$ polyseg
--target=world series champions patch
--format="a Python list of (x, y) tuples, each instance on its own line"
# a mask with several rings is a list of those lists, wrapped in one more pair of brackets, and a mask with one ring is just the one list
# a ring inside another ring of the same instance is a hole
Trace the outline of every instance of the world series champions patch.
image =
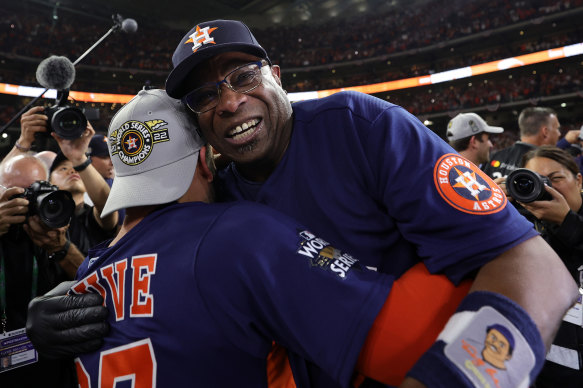
[(504, 193), (487, 175), (471, 162), (457, 154), (445, 154), (436, 162), (434, 170), (434, 182), (437, 190), (443, 199), (453, 207), (463, 212), (471, 214), (492, 214), (501, 211), (506, 205), (507, 199)]
[(317, 237), (306, 229), (298, 233), (300, 240), (299, 246), (296, 252), (300, 255), (308, 259), (310, 267), (315, 267), (329, 272), (343, 279), (347, 278), (351, 270), (361, 271), (363, 267), (361, 263), (350, 255), (339, 250), (330, 245), (327, 241)]
[(167, 127), (168, 123), (162, 120), (151, 120), (143, 122), (132, 120), (121, 125), (120, 128), (112, 132), (110, 136), (111, 141), (110, 146), (112, 155), (118, 155), (121, 161), (127, 165), (138, 165), (147, 159), (151, 153), (155, 143), (170, 141)]

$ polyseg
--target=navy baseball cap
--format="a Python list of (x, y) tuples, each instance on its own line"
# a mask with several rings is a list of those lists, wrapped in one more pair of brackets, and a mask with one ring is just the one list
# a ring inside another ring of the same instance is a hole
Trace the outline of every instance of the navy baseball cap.
[(53, 174), (52, 173), (58, 166), (69, 159), (59, 150), (51, 165), (49, 170), (49, 174)]
[(95, 134), (92, 138), (89, 144), (88, 149), (89, 154), (92, 156), (104, 157), (109, 156), (109, 151), (107, 143), (107, 136), (100, 134)]
[(271, 62), (262, 46), (258, 43), (248, 27), (240, 21), (228, 20), (216, 20), (198, 24), (189, 31), (181, 40), (173, 54), (172, 61), (174, 68), (167, 78), (165, 87), (168, 95), (174, 98), (181, 99), (189, 90), (185, 89), (183, 82), (189, 73), (200, 63), (221, 53), (235, 51), (247, 53), (266, 60), (271, 66)]

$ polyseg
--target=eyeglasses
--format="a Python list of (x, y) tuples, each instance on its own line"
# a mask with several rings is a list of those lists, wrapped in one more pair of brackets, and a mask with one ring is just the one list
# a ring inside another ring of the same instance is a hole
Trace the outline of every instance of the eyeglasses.
[(204, 113), (213, 109), (218, 105), (220, 99), (221, 89), (221, 85), (224, 84), (230, 89), (235, 92), (243, 94), (249, 93), (260, 85), (262, 81), (261, 68), (268, 62), (263, 61), (252, 62), (237, 68), (230, 72), (222, 81), (215, 83), (211, 83), (193, 90), (184, 97), (185, 104), (195, 113), (199, 114)]

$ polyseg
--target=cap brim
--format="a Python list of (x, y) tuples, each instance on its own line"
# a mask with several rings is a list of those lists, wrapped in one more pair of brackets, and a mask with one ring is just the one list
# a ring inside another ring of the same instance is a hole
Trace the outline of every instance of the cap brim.
[(504, 129), (502, 127), (488, 126), (485, 131), (485, 132), (492, 133), (500, 133), (504, 132)]
[(177, 200), (184, 195), (190, 186), (195, 173), (198, 157), (200, 151), (197, 151), (192, 154), (184, 158), (177, 161), (149, 171), (139, 174), (124, 176), (115, 176), (109, 196), (101, 214), (102, 218), (117, 210), (131, 207), (164, 204)]
[(165, 86), (166, 92), (169, 96), (177, 99), (181, 99), (189, 91), (183, 83), (188, 74), (200, 63), (217, 55), (224, 52), (237, 51), (250, 54), (266, 60), (271, 64), (266, 52), (258, 47), (247, 43), (231, 43), (217, 44), (206, 48), (195, 55), (191, 55), (180, 63), (179, 65), (172, 70), (167, 79)]

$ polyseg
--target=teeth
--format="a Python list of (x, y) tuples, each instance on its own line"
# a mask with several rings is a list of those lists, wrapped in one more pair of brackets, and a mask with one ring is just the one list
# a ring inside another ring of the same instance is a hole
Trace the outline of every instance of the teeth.
[(229, 133), (230, 136), (235, 136), (248, 129), (256, 125), (257, 125), (258, 121), (257, 119), (252, 119), (245, 123), (237, 127), (231, 131)]

